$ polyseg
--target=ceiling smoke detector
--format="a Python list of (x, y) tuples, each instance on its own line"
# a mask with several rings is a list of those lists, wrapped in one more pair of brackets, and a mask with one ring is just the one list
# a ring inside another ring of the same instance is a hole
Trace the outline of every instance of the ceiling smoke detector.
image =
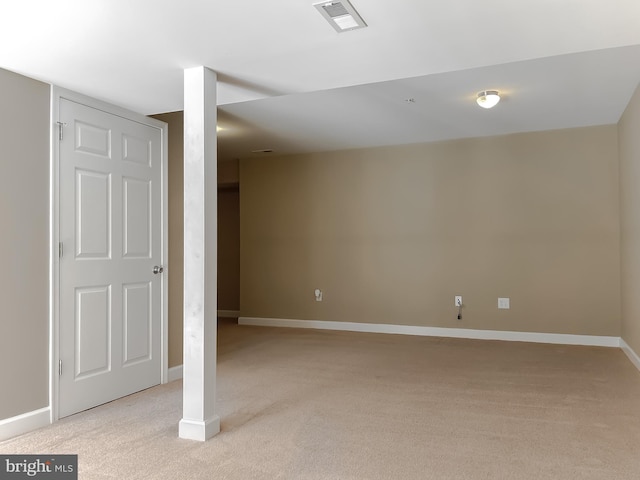
[(366, 27), (367, 25), (354, 8), (347, 0), (341, 0), (329, 2), (325, 1), (312, 4), (339, 34), (340, 33)]

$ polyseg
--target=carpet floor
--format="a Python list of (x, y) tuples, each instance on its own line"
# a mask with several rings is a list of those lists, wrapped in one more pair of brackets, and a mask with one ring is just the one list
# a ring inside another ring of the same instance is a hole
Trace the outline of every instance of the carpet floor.
[(319, 479), (640, 479), (640, 374), (620, 349), (289, 329), (249, 327), (221, 320), (219, 329), (217, 411), (221, 418), (221, 432), (207, 443), (178, 439), (182, 397), (180, 380), (153, 388), (64, 419), (43, 429), (0, 443), (2, 454), (78, 454), (80, 480), (204, 479)]

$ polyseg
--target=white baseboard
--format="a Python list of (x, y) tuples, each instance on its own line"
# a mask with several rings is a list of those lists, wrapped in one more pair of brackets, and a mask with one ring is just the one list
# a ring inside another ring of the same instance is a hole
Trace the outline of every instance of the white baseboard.
[(48, 425), (51, 423), (51, 410), (49, 406), (41, 409), (26, 413), (0, 421), (0, 441), (3, 441)]
[(234, 310), (218, 310), (217, 313), (218, 317), (229, 318), (238, 318), (240, 315), (240, 311)]
[(240, 317), (237, 322), (242, 325), (320, 329), (376, 333), (411, 335), (490, 340), (517, 341), (526, 342), (611, 347), (620, 347), (620, 337), (543, 333), (504, 331), (433, 327), (362, 323), (309, 320), (282, 319), (251, 317)]
[(620, 346), (623, 351), (638, 370), (640, 370), (640, 357), (622, 338), (620, 341)]
[(168, 369), (168, 382), (170, 382), (184, 378), (183, 377), (183, 365), (177, 365), (179, 366), (172, 367)]

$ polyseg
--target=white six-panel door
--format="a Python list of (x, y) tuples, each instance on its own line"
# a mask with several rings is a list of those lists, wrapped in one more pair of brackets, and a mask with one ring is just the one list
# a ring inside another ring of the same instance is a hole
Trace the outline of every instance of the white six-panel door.
[(161, 383), (162, 273), (154, 273), (154, 267), (162, 265), (162, 214), (161, 183), (162, 130), (62, 98), (58, 111), (63, 133), (59, 143), (59, 231), (62, 253), (59, 263), (59, 355), (61, 363), (58, 411), (60, 418)]

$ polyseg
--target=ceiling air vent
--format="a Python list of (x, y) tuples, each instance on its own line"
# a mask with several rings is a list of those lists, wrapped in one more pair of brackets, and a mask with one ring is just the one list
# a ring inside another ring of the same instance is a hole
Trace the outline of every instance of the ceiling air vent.
[(332, 26), (339, 33), (366, 27), (367, 25), (354, 8), (347, 0), (341, 0), (339, 1), (329, 2), (325, 1), (312, 4)]

